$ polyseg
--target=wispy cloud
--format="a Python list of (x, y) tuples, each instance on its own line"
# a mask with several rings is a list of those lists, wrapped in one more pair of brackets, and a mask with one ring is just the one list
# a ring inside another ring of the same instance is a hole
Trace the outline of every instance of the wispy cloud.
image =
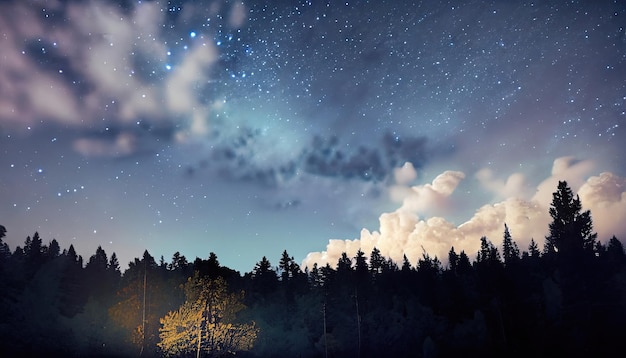
[[(199, 85), (210, 81), (210, 70), (218, 55), (213, 43), (199, 38), (185, 47), (181, 62), (170, 66), (171, 56), (166, 36), (162, 31), (166, 18), (159, 3), (146, 2), (126, 9), (104, 2), (41, 3), (27, 1), (14, 4), (0, 4), (0, 45), (3, 49), (0, 59), (0, 85), (3, 95), (0, 99), (0, 124), (13, 130), (22, 130), (29, 126), (37, 126), (43, 118), (48, 125), (70, 126), (90, 132), (87, 138), (77, 138), (73, 148), (88, 155), (112, 153), (116, 156), (133, 154), (133, 145), (120, 146), (132, 133), (124, 136), (114, 146), (114, 150), (105, 150), (107, 139), (93, 139), (93, 133), (101, 129), (137, 124), (161, 126), (163, 122), (174, 122), (184, 137), (207, 134), (207, 119), (213, 105), (200, 98), (197, 90)], [(233, 21), (244, 21), (240, 13)]]

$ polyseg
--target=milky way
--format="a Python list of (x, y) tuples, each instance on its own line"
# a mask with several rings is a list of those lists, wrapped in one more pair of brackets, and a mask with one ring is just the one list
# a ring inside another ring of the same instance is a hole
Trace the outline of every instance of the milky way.
[[(546, 231), (544, 209), (555, 179), (567, 179), (596, 212), (599, 234), (626, 234), (613, 215), (622, 213), (626, 200), (626, 162), (622, 153), (626, 112), (626, 10), (622, 1), (570, 2), (566, 3), (520, 2), (277, 1), (269, 2), (121, 1), (67, 2), (8, 1), (0, 4), (0, 223), (8, 228), (6, 240), (13, 248), (38, 229), (44, 240), (55, 238), (65, 247), (72, 243), (83, 256), (90, 256), (98, 245), (127, 262), (145, 250), (168, 259), (176, 250), (192, 258), (214, 251), (224, 264), (246, 272), (264, 255), (275, 261), (284, 248), (301, 260), (310, 252), (323, 250), (330, 239), (359, 239), (331, 242), (326, 251), (385, 244), (376, 236), (391, 217), (410, 213), (409, 227), (382, 234), (390, 248), (382, 254), (420, 256), (415, 247), (441, 251), (460, 239), (462, 248), (474, 249), (479, 230), (494, 234), (520, 207)], [(541, 235), (522, 222), (511, 226), (514, 238), (525, 244), (532, 234), (541, 243)], [(492, 216), (491, 226), (475, 224), (485, 206), (508, 212)], [(434, 238), (445, 230), (451, 237)]]

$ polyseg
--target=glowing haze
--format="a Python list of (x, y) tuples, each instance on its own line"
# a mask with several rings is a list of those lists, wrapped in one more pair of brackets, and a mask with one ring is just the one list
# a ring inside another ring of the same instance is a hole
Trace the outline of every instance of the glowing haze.
[(533, 238), (541, 244), (547, 231), (549, 202), (559, 180), (567, 180), (592, 214), (600, 240), (626, 237), (623, 140), (626, 115), (626, 35), (623, 19), (626, 12), (621, 1), (557, 4), (472, 1), (457, 5), (433, 2), (235, 1), (4, 1), (0, 5), (0, 223), (8, 228), (6, 240), (13, 249), (38, 229), (44, 241), (56, 238), (63, 248), (73, 244), (81, 255), (90, 256), (100, 244), (108, 254), (116, 251), (123, 265), (146, 250), (167, 260), (176, 250), (192, 259), (214, 251), (225, 265), (248, 272), (264, 254), (275, 264), (284, 249), (308, 265), (317, 262), (334, 264), (342, 250), (353, 256), (359, 247), (367, 253), (375, 246), (398, 262), (405, 253), (414, 265), (424, 250), (444, 260), (451, 246), (474, 255), (481, 235), (499, 244), (505, 221), (522, 249)]

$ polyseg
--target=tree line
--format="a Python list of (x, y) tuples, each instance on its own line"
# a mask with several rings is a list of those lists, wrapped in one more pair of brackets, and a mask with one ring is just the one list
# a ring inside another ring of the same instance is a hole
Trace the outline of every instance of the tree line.
[(7, 229), (0, 225), (0, 356), (179, 356), (210, 357), (238, 355), (245, 357), (452, 357), (461, 354), (491, 357), (624, 356), (623, 338), (626, 315), (626, 255), (622, 243), (614, 236), (603, 245), (593, 231), (592, 218), (565, 182), (560, 182), (551, 203), (549, 233), (541, 250), (533, 239), (526, 249), (520, 249), (505, 224), (500, 248), (484, 236), (474, 260), (467, 253), (450, 248), (446, 265), (425, 253), (415, 264), (406, 259), (398, 263), (382, 256), (376, 247), (369, 253), (359, 251), (353, 258), (344, 253), (336, 264), (302, 269), (285, 249), (276, 267), (264, 256), (249, 273), (242, 274), (220, 264), (215, 253), (191, 262), (177, 251), (168, 262), (162, 256), (158, 262), (146, 250), (141, 258), (135, 258), (122, 274), (115, 252), (109, 256), (101, 247), (84, 262), (71, 245), (63, 251), (54, 239), (45, 245), (37, 232), (12, 252), (3, 240)]

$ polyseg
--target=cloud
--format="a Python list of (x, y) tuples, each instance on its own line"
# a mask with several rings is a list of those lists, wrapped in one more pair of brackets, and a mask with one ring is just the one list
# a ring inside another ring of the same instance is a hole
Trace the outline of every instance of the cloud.
[(458, 185), (465, 177), (464, 173), (457, 171), (446, 171), (439, 175), (429, 184), (407, 187), (400, 185), (390, 187), (390, 194), (393, 200), (399, 201), (398, 199), (402, 197), (402, 209), (420, 214), (431, 212), (444, 208), (447, 203), (447, 199), (454, 191)]
[[(12, 130), (23, 130), (29, 126), (40, 126), (43, 118), (45, 125), (71, 126), (76, 137), (73, 146), (80, 154), (104, 156), (107, 152), (117, 155), (132, 155), (137, 147), (124, 143), (130, 134), (113, 141), (108, 138), (98, 139), (90, 135), (80, 138), (82, 127), (86, 132), (144, 122), (161, 128), (166, 123), (177, 123), (166, 127), (175, 128), (184, 135), (179, 138), (205, 135), (208, 131), (207, 119), (214, 103), (198, 97), (201, 88), (210, 82), (210, 69), (219, 57), (212, 41), (206, 41), (202, 35), (173, 54), (172, 42), (168, 40), (169, 33), (162, 30), (167, 14), (158, 2), (144, 2), (121, 7), (113, 3), (94, 1), (64, 3), (24, 1), (0, 4), (0, 46), (3, 50), (0, 59), (0, 124)], [(233, 25), (242, 24), (245, 19), (245, 6), (233, 5), (231, 20)]]
[[(336, 136), (327, 138), (313, 136), (307, 141), (276, 141), (276, 133), (269, 134), (263, 130), (246, 126), (239, 126), (236, 132), (217, 130), (211, 138), (212, 144), (207, 157), (199, 160), (197, 165), (189, 167), (188, 173), (197, 173), (207, 161), (211, 164), (210, 168), (231, 179), (248, 180), (271, 186), (284, 186), (288, 182), (302, 176), (324, 177), (334, 179), (379, 183), (389, 180), (398, 180), (405, 184), (416, 176), (415, 166), (405, 160), (400, 163), (408, 163), (393, 174), (393, 178), (388, 174), (394, 172), (395, 163), (408, 158), (427, 158), (431, 149), (425, 145), (426, 139), (410, 137), (394, 142), (392, 151), (384, 143), (388, 142), (388, 135), (383, 135), (378, 142), (373, 141), (365, 145), (358, 146), (354, 149), (350, 146), (341, 144), (340, 138)], [(440, 178), (437, 184), (439, 190), (446, 191), (445, 185), (453, 185)], [(419, 162), (422, 166), (426, 160), (422, 159)], [(411, 190), (405, 186), (404, 190)]]
[[(376, 246), (384, 256), (400, 262), (405, 254), (414, 265), (424, 252), (436, 256), (445, 263), (449, 249), (453, 246), (458, 254), (462, 249), (472, 258), (479, 249), (481, 236), (485, 236), (496, 245), (501, 245), (505, 222), (508, 226), (512, 236), (522, 250), (526, 250), (532, 238), (541, 246), (544, 242), (551, 219), (548, 211), (551, 199), (559, 180), (571, 181), (580, 188), (579, 193), (584, 208), (591, 209), (595, 228), (605, 243), (612, 234), (626, 235), (626, 223), (619, 218), (626, 217), (626, 179), (611, 173), (603, 173), (598, 176), (587, 177), (587, 173), (594, 164), (587, 161), (577, 161), (569, 157), (555, 159), (551, 176), (539, 184), (535, 195), (529, 199), (519, 196), (512, 196), (494, 204), (481, 205), (468, 220), (457, 226), (440, 215), (421, 219), (417, 213), (428, 206), (451, 196), (459, 183), (464, 177), (464, 173), (447, 171), (438, 176), (432, 183), (413, 187), (407, 192), (401, 207), (394, 211), (380, 215), (378, 231), (362, 230), (357, 240), (330, 240), (325, 251), (309, 253), (303, 262), (303, 266), (312, 267), (313, 263), (335, 265), (343, 251), (353, 258), (359, 248), (367, 254)], [(493, 180), (490, 173), (483, 171), (476, 175), (478, 180), (502, 194), (509, 192), (505, 183)], [(521, 185), (513, 174), (508, 180), (517, 183), (509, 185), (510, 193), (517, 194)], [(402, 173), (410, 169), (398, 169), (395, 173)]]
[(356, 150), (346, 150), (344, 146), (340, 146), (339, 137), (323, 138), (319, 136), (313, 137), (312, 142), (304, 151), (301, 156), (303, 160), (303, 168), (306, 172), (316, 175), (349, 179), (356, 178), (367, 181), (382, 181), (397, 166), (406, 162), (410, 162), (412, 166), (421, 167), (427, 160), (429, 149), (426, 145), (426, 137), (412, 137), (408, 136), (403, 138), (386, 133), (379, 140), (379, 145), (370, 142), (372, 146), (358, 146)]
[(118, 135), (114, 139), (94, 138), (80, 138), (74, 141), (73, 147), (77, 152), (86, 157), (124, 157), (134, 152), (135, 148), (136, 139), (133, 134), (125, 132)]
[(42, 34), (44, 30), (38, 22), (34, 10), (24, 3), (18, 2), (13, 9), (8, 9), (6, 4), (0, 5), (0, 47), (2, 51), (0, 58), (0, 107), (0, 124), (5, 124), (22, 128), (36, 124), (36, 118), (43, 118), (57, 120), (66, 125), (79, 123), (78, 105), (64, 83), (61, 74), (45, 72), (40, 68), (33, 65), (29, 58), (30, 52), (35, 50), (41, 52), (47, 52), (47, 43), (40, 43), (36, 46), (25, 46), (25, 41)]
[(247, 17), (246, 14), (246, 9), (245, 5), (241, 2), (235, 2), (232, 7), (229, 16), (229, 25), (234, 28), (238, 28), (242, 27)]
[(417, 173), (415, 168), (411, 162), (405, 162), (402, 167), (393, 169), (394, 178), (396, 183), (400, 185), (406, 185), (414, 181), (417, 177)]
[(609, 172), (604, 172), (597, 176), (592, 176), (583, 184), (578, 192), (584, 210), (591, 210), (594, 227), (601, 241), (605, 241), (614, 235), (623, 241), (626, 240), (626, 224), (623, 219), (626, 218), (626, 179)]
[(582, 185), (595, 165), (591, 160), (578, 160), (571, 156), (558, 158), (554, 161), (552, 169), (551, 176), (538, 185), (536, 192), (532, 199), (545, 206), (549, 206), (552, 200), (552, 194), (556, 189), (559, 181), (566, 181), (575, 193)]
[(215, 49), (212, 45), (203, 44), (192, 49), (180, 65), (176, 67), (171, 76), (168, 77), (166, 88), (166, 101), (168, 109), (172, 114), (191, 117), (191, 124), (190, 128), (191, 134), (198, 136), (202, 136), (208, 133), (207, 122), (208, 115), (210, 108), (206, 105), (200, 103), (197, 93), (197, 89), (200, 84), (208, 80), (208, 70), (214, 64), (217, 59), (217, 53)]
[(523, 174), (519, 173), (515, 173), (509, 176), (506, 181), (495, 178), (492, 169), (485, 168), (478, 171), (475, 175), (476, 178), (483, 187), (495, 193), (499, 198), (518, 197), (526, 197), (529, 193), (529, 189)]
[(382, 255), (392, 259), (396, 262), (400, 262), (405, 254), (413, 265), (425, 252), (432, 256), (436, 256), (446, 263), (449, 249), (453, 246), (457, 252), (464, 251), (472, 258), (480, 248), (480, 237), (486, 236), (496, 244), (501, 244), (505, 222), (508, 224), (513, 237), (521, 248), (527, 248), (531, 238), (542, 245), (548, 221), (543, 207), (527, 201), (512, 198), (497, 204), (486, 205), (478, 209), (470, 219), (458, 226), (442, 217), (433, 217), (421, 219), (411, 211), (399, 209), (393, 212), (382, 214), (379, 219), (380, 226), (378, 231), (362, 230), (358, 240), (331, 240), (324, 252), (308, 254), (302, 265), (309, 267), (316, 261), (320, 266), (329, 263), (334, 266), (343, 251), (353, 258), (359, 248), (368, 253), (376, 246)]

